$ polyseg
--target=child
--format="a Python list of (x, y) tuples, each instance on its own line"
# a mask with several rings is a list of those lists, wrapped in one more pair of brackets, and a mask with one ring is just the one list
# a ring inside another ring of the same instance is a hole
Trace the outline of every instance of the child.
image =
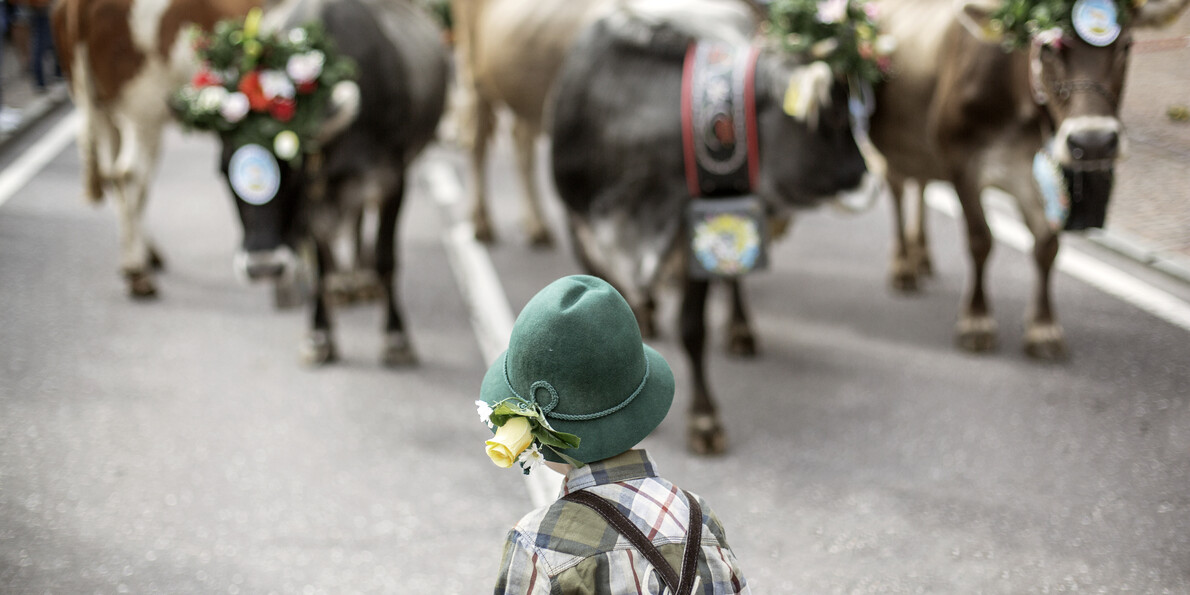
[(495, 593), (500, 594), (751, 593), (718, 521), (705, 502), (657, 475), (653, 460), (642, 450), (632, 449), (666, 417), (674, 395), (674, 377), (668, 364), (658, 352), (643, 344), (635, 318), (628, 304), (610, 284), (591, 276), (568, 276), (549, 284), (528, 302), (513, 326), (509, 347), (487, 371), (481, 387), (480, 416), (497, 434), (486, 443), (490, 458), (504, 468), (518, 461), (527, 474), (543, 457), (547, 465), (566, 476), (560, 499), (523, 517), (507, 536)]

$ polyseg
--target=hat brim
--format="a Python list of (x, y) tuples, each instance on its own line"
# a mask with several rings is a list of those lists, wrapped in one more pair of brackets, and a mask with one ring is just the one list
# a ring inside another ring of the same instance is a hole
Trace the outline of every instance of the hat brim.
[[(647, 345), (642, 346), (649, 363), (649, 376), (641, 393), (622, 409), (601, 418), (579, 421), (549, 418), (550, 425), (556, 430), (580, 436), (580, 445), (576, 448), (562, 450), (566, 456), (584, 463), (605, 459), (629, 450), (638, 444), (664, 420), (672, 404), (675, 391), (675, 383), (672, 369), (662, 355)], [(506, 350), (490, 366), (481, 384), (480, 399), (492, 406), (513, 396), (504, 377)], [(547, 460), (560, 463), (564, 462), (551, 448), (544, 448), (543, 454)]]

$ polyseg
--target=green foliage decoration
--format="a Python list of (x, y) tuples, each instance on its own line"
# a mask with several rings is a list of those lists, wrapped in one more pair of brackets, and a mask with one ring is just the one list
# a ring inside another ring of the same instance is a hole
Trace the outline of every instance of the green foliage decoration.
[[(989, 15), (989, 19), (992, 32), (1003, 36), (1002, 44), (1007, 51), (1026, 47), (1039, 34), (1049, 31), (1060, 31), (1064, 35), (1076, 35), (1072, 20), (1074, 0), (1003, 0), (999, 7)], [(1117, 17), (1121, 26), (1126, 24), (1131, 14), (1132, 0), (1112, 0), (1117, 9)]]
[(295, 160), (302, 154), (317, 151), (316, 135), (325, 117), (335, 84), (356, 78), (356, 65), (350, 58), (340, 55), (321, 23), (309, 23), (295, 29), (259, 34), (260, 12), (255, 8), (245, 19), (220, 21), (209, 34), (195, 28), (192, 32), (192, 44), (202, 64), (198, 74), (171, 97), (171, 105), (177, 118), (188, 128), (219, 133), (235, 145), (259, 144), (285, 160)]
[(877, 13), (876, 7), (861, 0), (774, 0), (769, 6), (769, 16), (761, 28), (787, 51), (825, 61), (836, 73), (855, 76), (870, 83), (875, 83), (886, 78), (890, 69), (890, 55), (895, 45), (891, 38), (885, 35), (880, 35), (875, 20)]

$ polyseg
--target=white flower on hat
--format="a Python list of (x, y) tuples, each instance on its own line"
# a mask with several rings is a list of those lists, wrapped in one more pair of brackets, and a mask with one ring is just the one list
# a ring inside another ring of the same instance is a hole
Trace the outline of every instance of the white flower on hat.
[(295, 94), (295, 88), (293, 83), (285, 73), (278, 70), (270, 69), (261, 71), (259, 78), (262, 91), (266, 98), (271, 99), (278, 97), (289, 98), (293, 98)]
[(491, 422), (490, 417), (494, 411), (484, 400), (476, 400), (475, 403), (477, 407), (477, 412), (482, 422), (491, 429), (494, 429), (495, 425)]
[(238, 123), (246, 116), (250, 108), (250, 104), (247, 96), (242, 93), (237, 91), (229, 94), (223, 101), (221, 109), (221, 114), (223, 118), (232, 124)]
[(526, 474), (540, 466), (544, 461), (544, 457), (536, 443), (532, 443), (527, 449), (523, 451), (517, 461)]
[(286, 72), (291, 79), (298, 84), (308, 83), (315, 80), (321, 74), (325, 61), (325, 56), (321, 51), (314, 50), (301, 54), (295, 54), (288, 59), (286, 66)]
[(306, 29), (298, 27), (289, 31), (288, 35), (288, 39), (292, 44), (297, 45), (304, 43), (307, 39)]
[(276, 135), (274, 139), (273, 148), (274, 154), (281, 159), (288, 161), (294, 158), (298, 153), (300, 146), (300, 140), (295, 132), (288, 130), (284, 130)]
[(221, 109), (224, 101), (228, 95), (228, 91), (221, 86), (216, 85), (214, 86), (204, 87), (199, 93), (197, 100), (197, 106), (200, 111), (205, 112), (214, 112)]

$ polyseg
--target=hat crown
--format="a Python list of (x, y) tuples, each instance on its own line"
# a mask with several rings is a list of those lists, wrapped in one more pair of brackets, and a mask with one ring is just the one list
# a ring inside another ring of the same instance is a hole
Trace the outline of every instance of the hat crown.
[(598, 278), (580, 275), (560, 279), (539, 292), (524, 308), (514, 324), (505, 363), (506, 381), (514, 393), (541, 406), (550, 417), (592, 416), (625, 405), (625, 401), (638, 393), (649, 371), (639, 329), (630, 306), (614, 288)]

